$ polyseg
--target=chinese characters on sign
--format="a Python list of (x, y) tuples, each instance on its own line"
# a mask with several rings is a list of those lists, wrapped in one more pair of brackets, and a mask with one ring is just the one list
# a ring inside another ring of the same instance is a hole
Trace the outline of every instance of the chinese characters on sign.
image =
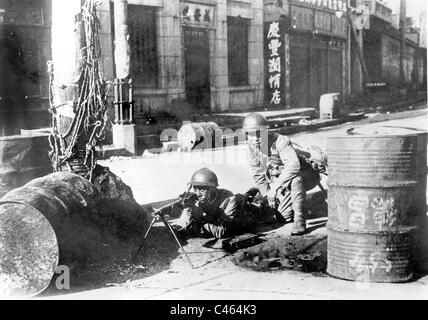
[(333, 10), (336, 11), (346, 11), (346, 1), (348, 0), (293, 0), (292, 2), (305, 4), (318, 7), (320, 8)]
[(270, 22), (268, 29), (267, 37), (268, 49), (268, 77), (269, 75), (268, 83), (271, 93), (270, 104), (279, 105), (281, 102), (281, 60), (280, 49), (283, 45), (281, 41), (280, 24), (279, 22)]
[(213, 17), (214, 19), (213, 7), (209, 6), (191, 3), (184, 3), (182, 7), (181, 16), (183, 20), (183, 23), (200, 26), (213, 26)]
[(332, 12), (324, 11), (323, 8), (317, 9), (319, 8), (312, 9), (312, 8), (296, 6), (291, 6), (290, 14), (292, 18), (292, 28), (297, 31), (315, 31), (313, 32), (346, 38), (347, 36), (347, 22), (346, 18), (339, 18), (335, 16)]

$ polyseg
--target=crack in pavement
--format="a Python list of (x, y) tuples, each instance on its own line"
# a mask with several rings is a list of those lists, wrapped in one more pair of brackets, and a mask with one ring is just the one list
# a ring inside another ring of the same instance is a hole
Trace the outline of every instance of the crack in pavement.
[[(233, 271), (220, 275), (219, 275), (206, 279), (192, 283), (189, 284), (182, 287), (176, 288), (167, 289), (166, 291), (150, 296), (149, 296), (144, 299), (152, 299), (159, 296), (164, 295), (164, 294), (179, 290), (184, 289), (190, 288), (207, 282), (225, 277), (238, 272), (239, 271)], [(154, 287), (148, 286), (137, 286), (134, 288), (150, 288), (155, 289)]]

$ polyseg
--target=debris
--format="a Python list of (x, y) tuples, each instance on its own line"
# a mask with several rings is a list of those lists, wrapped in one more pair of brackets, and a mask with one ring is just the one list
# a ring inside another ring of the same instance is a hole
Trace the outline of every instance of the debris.
[(278, 237), (270, 239), (263, 243), (252, 247), (245, 250), (236, 252), (232, 259), (235, 264), (258, 271), (267, 271), (282, 270), (286, 269), (304, 272), (312, 272), (325, 273), (327, 262), (327, 245), (325, 236), (303, 236), (301, 237), (292, 237), (288, 238)]
[(254, 245), (258, 243), (260, 243), (261, 240), (258, 235), (253, 234), (249, 233), (245, 233), (247, 234), (240, 235), (228, 240), (223, 241), (223, 247), (226, 251), (231, 252), (233, 252), (239, 249), (246, 248)]

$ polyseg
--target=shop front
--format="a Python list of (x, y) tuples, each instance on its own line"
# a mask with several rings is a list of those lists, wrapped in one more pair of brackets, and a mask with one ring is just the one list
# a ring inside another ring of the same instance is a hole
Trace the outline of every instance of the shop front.
[(320, 96), (327, 93), (345, 93), (346, 83), (346, 52), (348, 33), (348, 26), (345, 18), (335, 16), (337, 11), (344, 10), (346, 1), (311, 1), (295, 0), (290, 2), (290, 24), (290, 103), (292, 108), (319, 108)]

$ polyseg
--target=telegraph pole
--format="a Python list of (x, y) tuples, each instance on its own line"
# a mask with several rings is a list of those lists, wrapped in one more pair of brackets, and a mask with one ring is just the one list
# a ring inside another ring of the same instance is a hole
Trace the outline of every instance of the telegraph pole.
[(406, 31), (406, 0), (400, 0), (400, 14), (399, 19), (400, 41), (400, 51), (399, 72), (399, 78), (400, 86), (402, 89), (405, 85), (405, 77), (404, 62), (406, 55), (405, 37)]

